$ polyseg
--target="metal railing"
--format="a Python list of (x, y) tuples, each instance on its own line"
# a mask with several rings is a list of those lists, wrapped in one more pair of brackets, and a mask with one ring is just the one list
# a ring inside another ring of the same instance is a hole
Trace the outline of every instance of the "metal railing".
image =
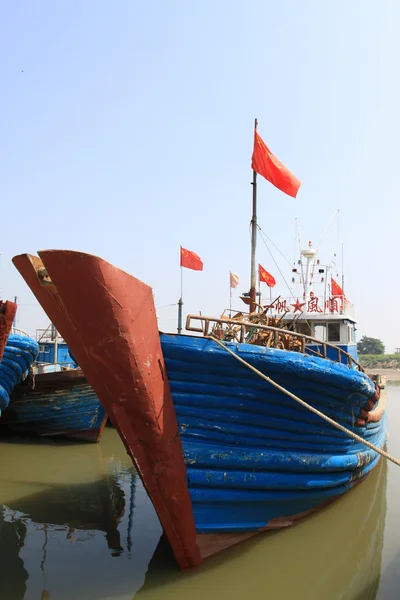
[(55, 339), (56, 339), (58, 343), (65, 343), (63, 338), (60, 335), (53, 327), (51, 323), (46, 329), (36, 329), (36, 341), (40, 344), (54, 343)]
[(17, 334), (28, 337), (30, 337), (29, 334), (25, 331), (21, 329), (16, 327), (12, 327), (12, 333)]
[[(255, 330), (273, 332), (273, 343), (272, 347), (278, 347), (279, 342), (284, 346), (289, 346), (289, 342), (294, 339), (298, 340), (300, 351), (303, 353), (308, 353), (327, 359), (327, 351), (328, 347), (333, 350), (337, 357), (336, 361), (342, 364), (346, 364), (350, 368), (354, 367), (364, 373), (362, 366), (348, 353), (339, 347), (329, 343), (304, 334), (275, 327), (266, 325), (256, 324), (249, 321), (239, 321), (229, 318), (218, 318), (188, 314), (186, 321), (186, 330), (192, 332), (201, 333), (205, 336), (213, 335), (213, 331), (210, 332), (210, 323), (214, 330), (216, 326), (223, 334), (222, 325), (226, 325), (230, 326), (225, 333), (234, 333), (234, 339), (240, 343), (246, 343), (246, 335), (255, 331)], [(191, 321), (201, 321), (202, 327), (195, 327)], [(317, 345), (318, 350), (311, 349), (309, 343)], [(335, 361), (330, 355), (329, 359)]]

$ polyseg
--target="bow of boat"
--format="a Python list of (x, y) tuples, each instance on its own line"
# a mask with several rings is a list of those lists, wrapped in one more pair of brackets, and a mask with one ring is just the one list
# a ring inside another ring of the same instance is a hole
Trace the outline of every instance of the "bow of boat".
[(39, 251), (39, 258), (24, 254), (13, 258), (14, 264), (30, 287), (45, 311), (65, 340), (119, 433), (152, 501), (181, 568), (195, 566), (201, 562), (189, 492), (186, 482), (186, 470), (180, 437), (160, 343), (152, 288), (96, 256), (67, 250)]

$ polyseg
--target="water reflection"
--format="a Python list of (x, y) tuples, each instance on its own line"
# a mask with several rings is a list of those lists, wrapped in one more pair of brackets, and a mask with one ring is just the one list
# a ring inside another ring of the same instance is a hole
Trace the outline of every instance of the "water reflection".
[(182, 598), (189, 597), (194, 600), (210, 596), (210, 586), (214, 591), (213, 599), (219, 597), (260, 599), (267, 597), (278, 599), (294, 598), (298, 600), (322, 599), (331, 600), (375, 600), (379, 584), (386, 506), (387, 463), (382, 460), (368, 479), (343, 498), (310, 519), (288, 530), (268, 533), (232, 548), (221, 554), (196, 571), (182, 575), (173, 570), (166, 547), (160, 545), (150, 565), (143, 588), (137, 593), (137, 598)]
[[(0, 441), (0, 600), (130, 600), (134, 597), (152, 600), (221, 598), (257, 600), (263, 598), (305, 600), (386, 600), (397, 595), (379, 595), (385, 586), (380, 585), (381, 571), (386, 582), (398, 582), (397, 563), (400, 547), (397, 536), (386, 532), (386, 556), (383, 571), (381, 565), (386, 508), (387, 462), (382, 460), (368, 479), (336, 503), (291, 529), (262, 535), (232, 548), (211, 559), (196, 571), (181, 573), (177, 569), (168, 544), (162, 538), (159, 522), (115, 430), (106, 428), (100, 445), (90, 445), (17, 439)], [(391, 523), (396, 522), (400, 509), (393, 501)], [(398, 481), (400, 475), (396, 470), (391, 481)], [(400, 449), (390, 446), (389, 450), (398, 455)], [(393, 498), (400, 487), (396, 484), (393, 490)]]
[[(89, 599), (122, 597), (130, 598), (143, 583), (146, 569), (161, 535), (160, 525), (116, 433), (112, 431), (105, 433), (106, 442), (98, 445), (57, 444), (10, 439), (0, 444), (0, 464), (3, 464), (0, 475), (0, 598), (5, 600), (50, 599)], [(136, 526), (136, 516), (141, 520)]]
[(0, 509), (0, 551), (1, 573), (1, 586), (5, 593), (9, 593), (10, 597), (20, 600), (24, 599), (26, 588), (26, 582), (28, 578), (28, 574), (24, 566), (24, 561), (20, 558), (19, 553), (25, 541), (27, 532), (26, 525), (20, 520), (14, 521), (5, 517), (6, 510), (4, 507)]

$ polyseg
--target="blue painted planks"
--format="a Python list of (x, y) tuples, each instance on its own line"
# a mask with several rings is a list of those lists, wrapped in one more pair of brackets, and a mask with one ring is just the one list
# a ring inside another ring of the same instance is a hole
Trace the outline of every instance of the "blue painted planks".
[[(309, 510), (346, 492), (377, 463), (379, 455), (336, 429), (257, 376), (212, 341), (198, 337), (162, 335), (161, 341), (185, 455), (188, 483), (198, 532), (245, 531), (267, 526), (271, 520), (287, 518)], [(379, 447), (384, 445), (386, 437), (386, 418), (359, 428), (355, 424), (361, 410), (375, 394), (375, 386), (369, 378), (359, 371), (329, 360), (281, 350), (231, 343), (229, 347), (252, 365), (301, 398)]]
[(10, 334), (8, 338), (2, 359), (0, 363), (0, 414), (8, 406), (11, 392), (14, 388), (28, 372), (29, 368), (35, 359), (37, 355), (39, 347), (36, 341), (27, 336), (16, 334)]
[(105, 417), (105, 410), (89, 384), (82, 384), (66, 389), (36, 392), (31, 391), (12, 401), (4, 415), (7, 426), (16, 431), (28, 431), (43, 435), (60, 435), (72, 432), (81, 432), (93, 430), (93, 435), (99, 431)]

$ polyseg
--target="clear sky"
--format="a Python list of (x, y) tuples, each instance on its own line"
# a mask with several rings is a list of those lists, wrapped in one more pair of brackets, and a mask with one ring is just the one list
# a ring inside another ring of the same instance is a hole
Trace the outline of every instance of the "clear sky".
[[(184, 311), (218, 314), (229, 305), (229, 269), (241, 277), (236, 296), (249, 288), (249, 224), (251, 208), (251, 160), (254, 117), (259, 119), (259, 132), (269, 147), (303, 183), (296, 200), (282, 194), (263, 179), (259, 185), (259, 221), (262, 228), (291, 262), (294, 254), (295, 216), (299, 219), (302, 245), (311, 239), (316, 245), (336, 209), (341, 217), (331, 225), (319, 257), (330, 262), (334, 250), (344, 241), (346, 294), (355, 304), (359, 333), (382, 338), (389, 352), (400, 344), (396, 305), (400, 290), (398, 277), (399, 179), (399, 113), (400, 3), (395, 0), (285, 0), (274, 2), (264, 0), (166, 1), (104, 0), (15, 1), (3, 3), (0, 26), (1, 114), (0, 160), (1, 250), (0, 288), (3, 298), (19, 297), (19, 326), (33, 333), (48, 322), (10, 261), (13, 255), (48, 248), (73, 248), (97, 254), (153, 285), (162, 329), (176, 328), (176, 305), (180, 292), (179, 244), (201, 255), (204, 272), (184, 272)], [(286, 294), (280, 275), (265, 246), (259, 242), (258, 260), (277, 277), (276, 293)], [(290, 279), (290, 266), (279, 258), (283, 274)]]

